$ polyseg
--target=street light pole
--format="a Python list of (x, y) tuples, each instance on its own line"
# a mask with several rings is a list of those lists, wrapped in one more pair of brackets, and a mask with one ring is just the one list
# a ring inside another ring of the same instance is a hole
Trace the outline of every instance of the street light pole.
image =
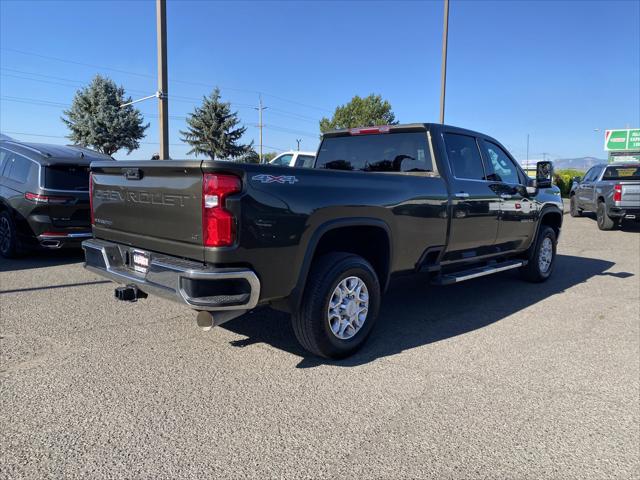
[(444, 0), (444, 20), (443, 31), (442, 54), (441, 81), (440, 111), (440, 123), (443, 124), (445, 115), (445, 102), (446, 80), (447, 54), (448, 30), (449, 4), (449, 0)]
[(159, 158), (162, 160), (169, 159), (168, 114), (168, 95), (167, 62), (167, 41), (166, 18), (166, 0), (156, 0), (157, 34), (158, 76), (159, 124), (160, 146)]
[(259, 106), (254, 108), (258, 110), (259, 114), (259, 121), (258, 125), (259, 131), (259, 163), (263, 163), (263, 110), (269, 107), (264, 107), (262, 101), (262, 95), (259, 95)]

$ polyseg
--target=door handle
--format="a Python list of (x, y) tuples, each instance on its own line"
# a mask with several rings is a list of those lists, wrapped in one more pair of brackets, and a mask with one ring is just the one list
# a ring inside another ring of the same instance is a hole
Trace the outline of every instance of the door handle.
[(456, 198), (467, 198), (469, 197), (469, 193), (465, 192), (458, 192), (454, 194)]
[(503, 194), (505, 193), (501, 194), (500, 193), (500, 197), (505, 200), (511, 199), (512, 196), (508, 194)]

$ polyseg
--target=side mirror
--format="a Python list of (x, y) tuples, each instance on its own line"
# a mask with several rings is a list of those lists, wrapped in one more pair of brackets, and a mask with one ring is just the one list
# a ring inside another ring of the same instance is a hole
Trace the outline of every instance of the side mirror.
[(572, 183), (577, 183), (579, 184), (581, 182), (582, 178), (580, 176), (576, 176), (572, 178)]
[(536, 188), (549, 188), (552, 186), (553, 170), (553, 166), (552, 162), (548, 161), (537, 162), (536, 169)]

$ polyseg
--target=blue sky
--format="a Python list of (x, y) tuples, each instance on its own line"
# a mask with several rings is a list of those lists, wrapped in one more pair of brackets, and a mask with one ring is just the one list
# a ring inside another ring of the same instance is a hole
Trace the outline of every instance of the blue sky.
[[(283, 2), (168, 2), (170, 150), (172, 158), (185, 158), (188, 146), (181, 144), (179, 130), (184, 127), (184, 118), (215, 85), (221, 86), (223, 99), (231, 102), (247, 128), (246, 139), (257, 141), (257, 94), (262, 91), (265, 107), (265, 151), (295, 148), (297, 137), (302, 139), (301, 149), (316, 150), (319, 119), (356, 94), (378, 93), (390, 101), (400, 122), (426, 122), (438, 120), (443, 2), (437, 1)], [(593, 129), (640, 127), (640, 1), (473, 1), (451, 0), (446, 123), (487, 132), (502, 141), (519, 160), (526, 157), (526, 137), (530, 133), (530, 158), (540, 158), (543, 151), (553, 158), (592, 156), (603, 158), (603, 133)], [(110, 76), (136, 99), (156, 92), (155, 1), (30, 2), (0, 0), (0, 130), (20, 139), (63, 144), (67, 130), (60, 120), (62, 109), (72, 101), (75, 90), (98, 73)], [(140, 149), (132, 153), (131, 158), (149, 158), (157, 149), (157, 107), (153, 99), (138, 105), (151, 125)], [(126, 159), (124, 151), (115, 156)]]

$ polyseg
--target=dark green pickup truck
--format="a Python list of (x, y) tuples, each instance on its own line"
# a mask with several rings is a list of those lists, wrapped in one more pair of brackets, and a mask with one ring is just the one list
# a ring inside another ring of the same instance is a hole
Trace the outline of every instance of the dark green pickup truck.
[(115, 290), (119, 300), (134, 300), (153, 294), (176, 300), (197, 310), (200, 325), (218, 325), (262, 304), (292, 313), (295, 334), (303, 346), (315, 354), (333, 358), (345, 357), (361, 346), (373, 328), (383, 293), (394, 275), (423, 272), (440, 284), (454, 283), (516, 268), (530, 281), (544, 281), (551, 275), (562, 222), (562, 201), (557, 188), (551, 185), (551, 163), (539, 162), (536, 179), (530, 179), (501, 144), (489, 136), (459, 128), (433, 124), (410, 124), (335, 131), (323, 136), (314, 168), (293, 168), (215, 161), (177, 161), (93, 162), (91, 168), (91, 190), (93, 239), (83, 242), (87, 268), (124, 285)]

